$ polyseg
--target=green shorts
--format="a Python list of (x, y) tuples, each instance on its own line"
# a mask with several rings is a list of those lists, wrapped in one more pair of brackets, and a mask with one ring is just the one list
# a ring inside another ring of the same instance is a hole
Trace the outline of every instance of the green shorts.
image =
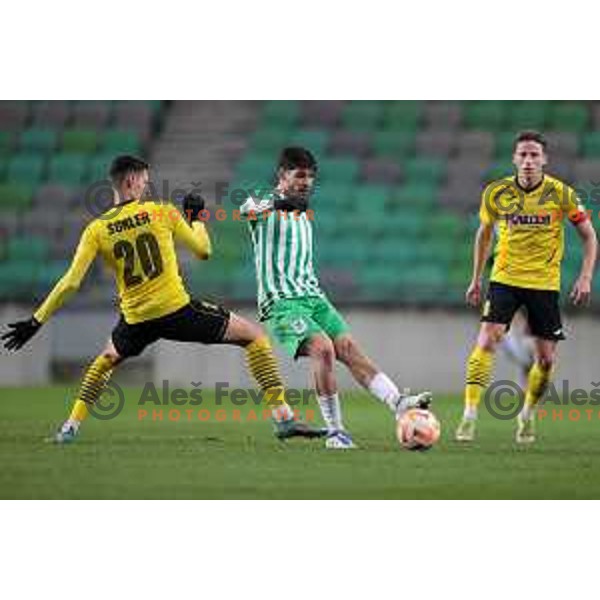
[(287, 352), (290, 356), (297, 358), (298, 351), (303, 343), (318, 334), (325, 335), (333, 340), (349, 331), (349, 326), (337, 310), (326, 298), (309, 297), (279, 300), (271, 308), (270, 314), (265, 323), (271, 335)]

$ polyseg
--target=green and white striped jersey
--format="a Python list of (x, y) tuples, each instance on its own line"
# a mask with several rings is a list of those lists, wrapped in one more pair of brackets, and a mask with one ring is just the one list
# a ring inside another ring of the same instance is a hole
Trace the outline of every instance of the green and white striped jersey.
[(280, 299), (315, 297), (325, 297), (317, 278), (313, 262), (313, 224), (306, 213), (286, 213), (273, 210), (273, 203), (277, 197), (276, 192), (271, 192), (259, 198), (249, 197), (240, 209), (250, 228), (254, 253), (258, 295), (258, 311), (260, 320), (268, 319), (273, 303)]

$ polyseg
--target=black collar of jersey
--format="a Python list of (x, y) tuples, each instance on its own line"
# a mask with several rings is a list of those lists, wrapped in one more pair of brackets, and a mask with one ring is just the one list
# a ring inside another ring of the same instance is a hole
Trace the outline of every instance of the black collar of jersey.
[(519, 182), (518, 178), (518, 174), (515, 174), (515, 184), (518, 189), (527, 194), (529, 194), (533, 192), (539, 188), (544, 184), (546, 176), (544, 172), (540, 181), (540, 182), (531, 188), (527, 189), (522, 187)]
[(138, 201), (140, 199), (135, 198), (132, 198), (124, 201), (114, 206), (118, 207), (121, 207), (134, 202)]

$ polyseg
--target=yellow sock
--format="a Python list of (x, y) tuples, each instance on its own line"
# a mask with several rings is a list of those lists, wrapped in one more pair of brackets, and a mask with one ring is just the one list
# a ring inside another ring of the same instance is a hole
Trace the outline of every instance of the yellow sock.
[(293, 418), (293, 412), (285, 400), (285, 392), (283, 382), (279, 370), (278, 365), (269, 340), (265, 335), (254, 341), (245, 348), (248, 367), (251, 374), (258, 384), (261, 390), (265, 392), (265, 398), (266, 402), (272, 409), (275, 420), (285, 420)]
[(553, 367), (545, 367), (536, 361), (529, 371), (528, 378), (527, 388), (525, 396), (525, 404), (522, 415), (524, 419), (529, 419), (535, 407), (545, 392), (552, 378), (553, 371)]
[(96, 402), (113, 371), (113, 363), (111, 359), (103, 355), (99, 355), (88, 368), (82, 381), (78, 395), (69, 417), (70, 421), (82, 422), (89, 415), (88, 406)]
[(481, 400), (481, 395), (485, 388), (489, 385), (493, 369), (495, 356), (493, 352), (484, 349), (476, 345), (469, 358), (467, 363), (465, 393), (465, 418), (475, 418), (477, 414), (477, 410)]

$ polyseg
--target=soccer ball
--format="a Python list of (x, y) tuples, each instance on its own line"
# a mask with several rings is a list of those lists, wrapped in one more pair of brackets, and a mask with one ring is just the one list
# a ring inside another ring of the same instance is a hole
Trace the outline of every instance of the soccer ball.
[(430, 449), (440, 437), (440, 424), (432, 411), (414, 408), (405, 412), (397, 422), (397, 438), (402, 447), (409, 450), (421, 451)]

